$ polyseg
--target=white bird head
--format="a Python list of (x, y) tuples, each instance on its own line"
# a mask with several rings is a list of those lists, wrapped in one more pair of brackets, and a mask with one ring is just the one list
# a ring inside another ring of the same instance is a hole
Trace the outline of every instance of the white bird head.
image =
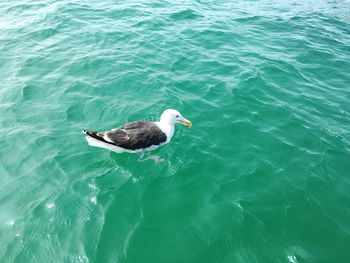
[(191, 121), (190, 121), (182, 116), (179, 112), (173, 109), (166, 109), (162, 114), (160, 120), (160, 122), (165, 123), (167, 123), (171, 125), (175, 125), (175, 124), (179, 123), (183, 124), (186, 128), (190, 128), (192, 125)]

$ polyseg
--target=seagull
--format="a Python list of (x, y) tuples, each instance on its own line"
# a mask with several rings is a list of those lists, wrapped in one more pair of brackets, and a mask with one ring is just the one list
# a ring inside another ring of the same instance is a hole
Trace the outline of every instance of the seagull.
[(186, 128), (190, 128), (192, 125), (191, 121), (185, 118), (177, 111), (173, 109), (166, 109), (161, 115), (160, 120), (156, 122), (138, 121), (125, 124), (123, 126), (104, 132), (99, 132), (87, 130), (83, 130), (83, 133), (86, 134), (86, 140), (90, 146), (107, 149), (117, 153), (142, 153), (142, 157), (144, 152), (153, 150), (170, 142), (175, 130), (175, 124), (182, 123)]

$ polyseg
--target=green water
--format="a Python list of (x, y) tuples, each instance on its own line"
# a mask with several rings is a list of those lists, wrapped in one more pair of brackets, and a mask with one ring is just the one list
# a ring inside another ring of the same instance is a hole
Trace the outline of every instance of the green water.
[[(197, 262), (287, 262), (350, 262), (350, 1), (344, 1), (159, 1), (85, 1), (21, 0), (0, 2), (0, 262), (170, 262), (178, 263)], [(134, 120), (156, 120), (165, 108), (175, 108), (194, 123), (191, 129), (178, 127), (171, 143), (153, 152), (165, 160), (162, 164), (151, 161), (139, 163), (137, 155), (115, 153), (87, 146), (81, 129), (106, 130)]]

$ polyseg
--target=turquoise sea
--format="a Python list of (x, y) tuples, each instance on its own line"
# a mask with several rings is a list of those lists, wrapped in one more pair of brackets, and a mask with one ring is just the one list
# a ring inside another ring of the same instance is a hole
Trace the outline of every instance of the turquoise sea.
[[(293, 1), (264, 0), (256, 1), (203, 0), (163, 1), (158, 0), (122, 1), (111, 0), (89, 1), (19, 0), (0, 2), (0, 262), (49, 262), (204, 263), (256, 263), (350, 262), (350, 0), (317, 0)], [(192, 129), (178, 127), (171, 143), (152, 152), (165, 160), (162, 164), (152, 161), (138, 162), (139, 155), (119, 154), (87, 146), (81, 129), (107, 130), (135, 120), (157, 120), (162, 111), (168, 108), (175, 108), (194, 123)]]

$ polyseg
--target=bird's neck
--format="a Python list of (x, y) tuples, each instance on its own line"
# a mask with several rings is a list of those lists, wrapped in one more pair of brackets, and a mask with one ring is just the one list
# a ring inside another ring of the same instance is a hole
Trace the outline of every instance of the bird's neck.
[(158, 125), (161, 130), (166, 134), (167, 138), (167, 142), (169, 142), (174, 133), (175, 127), (175, 125), (168, 122), (161, 119), (159, 122), (157, 122)]

